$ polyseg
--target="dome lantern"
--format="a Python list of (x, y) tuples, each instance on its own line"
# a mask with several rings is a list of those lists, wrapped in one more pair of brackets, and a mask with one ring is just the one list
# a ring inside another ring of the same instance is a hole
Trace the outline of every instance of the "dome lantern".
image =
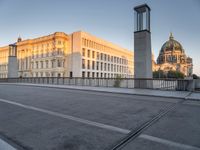
[(169, 40), (173, 40), (174, 38), (172, 32), (170, 32), (170, 35)]
[(21, 42), (22, 40), (23, 39), (19, 36), (17, 40), (17, 42)]

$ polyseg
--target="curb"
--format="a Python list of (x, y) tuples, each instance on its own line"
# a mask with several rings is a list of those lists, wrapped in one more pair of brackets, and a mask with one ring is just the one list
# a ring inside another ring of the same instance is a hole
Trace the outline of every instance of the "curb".
[[(133, 95), (144, 96), (162, 97), (167, 98), (185, 99), (189, 96), (188, 95), (192, 94), (190, 93), (186, 96), (178, 97), (174, 96), (170, 96), (156, 95), (143, 94), (139, 93), (129, 93), (119, 92), (107, 91), (99, 90), (87, 89), (77, 88), (67, 87), (63, 87), (43, 85), (35, 84), (36, 85), (32, 84), (23, 84), (19, 83), (21, 84), (11, 83), (0, 83), (1, 86), (1, 84), (4, 85), (8, 85), (23, 86), (31, 86), (36, 87), (49, 88), (64, 89), (76, 90), (87, 91), (102, 92), (117, 94)], [(109, 88), (108, 86), (107, 88)], [(190, 99), (189, 97), (188, 99)]]

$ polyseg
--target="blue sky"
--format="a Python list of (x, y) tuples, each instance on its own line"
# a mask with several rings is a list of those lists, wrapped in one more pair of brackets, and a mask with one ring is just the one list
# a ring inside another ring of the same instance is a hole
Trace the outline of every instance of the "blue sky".
[(128, 49), (133, 50), (134, 15), (133, 11), (133, 7), (146, 2), (152, 9), (151, 16), (152, 48), (156, 59), (163, 43), (168, 40), (170, 32), (173, 32), (174, 38), (180, 42), (188, 55), (193, 58), (194, 64), (194, 73), (200, 75), (200, 18), (200, 0), (0, 0), (0, 46), (2, 46), (15, 42), (19, 34), (23, 39), (32, 38), (45, 35), (58, 31), (65, 32), (69, 34), (75, 31), (82, 30), (90, 33), (104, 39)]

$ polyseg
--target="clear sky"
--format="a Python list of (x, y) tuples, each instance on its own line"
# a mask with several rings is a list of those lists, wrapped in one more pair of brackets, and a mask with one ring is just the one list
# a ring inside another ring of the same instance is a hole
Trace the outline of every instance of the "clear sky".
[(168, 40), (170, 32), (173, 32), (174, 38), (180, 42), (185, 50), (187, 55), (193, 58), (194, 66), (194, 73), (200, 75), (200, 4), (200, 0), (0, 0), (0, 46), (2, 46), (15, 42), (19, 35), (24, 39), (47, 35), (57, 31), (65, 32), (69, 34), (75, 31), (82, 30), (121, 46), (128, 49), (133, 50), (134, 15), (133, 11), (133, 7), (139, 4), (146, 3), (151, 7), (151, 21), (152, 43), (152, 48), (156, 59), (163, 43)]

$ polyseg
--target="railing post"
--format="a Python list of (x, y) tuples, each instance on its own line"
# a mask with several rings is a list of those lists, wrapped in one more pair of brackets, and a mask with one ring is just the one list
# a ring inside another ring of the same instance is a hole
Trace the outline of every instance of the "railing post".
[(75, 85), (77, 85), (77, 78), (75, 76), (74, 80), (75, 78)]
[(87, 78), (89, 79), (89, 86), (91, 86), (91, 78)]

